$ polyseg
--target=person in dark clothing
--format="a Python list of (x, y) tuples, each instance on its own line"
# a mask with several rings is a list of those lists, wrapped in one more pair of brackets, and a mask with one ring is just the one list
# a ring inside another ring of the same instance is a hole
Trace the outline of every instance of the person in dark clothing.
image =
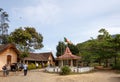
[(3, 76), (6, 77), (7, 75), (7, 68), (5, 64), (2, 68), (3, 72)]
[(26, 64), (23, 65), (24, 72), (24, 76), (26, 76), (27, 75), (28, 65)]

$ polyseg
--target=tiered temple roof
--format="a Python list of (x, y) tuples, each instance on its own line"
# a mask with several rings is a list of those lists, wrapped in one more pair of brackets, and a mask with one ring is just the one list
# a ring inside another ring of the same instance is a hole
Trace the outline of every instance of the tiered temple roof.
[(62, 55), (58, 57), (57, 56), (57, 60), (61, 60), (74, 59), (80, 59), (82, 57), (77, 56), (72, 54), (69, 48), (70, 47), (66, 47), (66, 49), (63, 55)]

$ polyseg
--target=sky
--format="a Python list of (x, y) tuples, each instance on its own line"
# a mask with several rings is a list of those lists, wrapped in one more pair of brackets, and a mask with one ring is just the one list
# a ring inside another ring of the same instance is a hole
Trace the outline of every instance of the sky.
[(0, 8), (3, 8), (9, 15), (9, 21), (10, 19), (9, 26), (9, 33), (20, 27), (25, 27), (27, 26), (36, 28), (37, 32), (43, 35), (43, 43), (44, 47), (40, 50), (36, 52), (52, 52), (54, 55), (55, 57), (56, 51), (56, 45), (57, 47), (59, 41), (64, 41), (64, 36), (74, 44), (76, 44), (81, 43), (90, 39), (91, 37), (96, 38), (99, 33), (98, 32), (101, 28), (105, 28), (110, 34), (116, 34), (120, 33), (120, 0), (0, 0)]

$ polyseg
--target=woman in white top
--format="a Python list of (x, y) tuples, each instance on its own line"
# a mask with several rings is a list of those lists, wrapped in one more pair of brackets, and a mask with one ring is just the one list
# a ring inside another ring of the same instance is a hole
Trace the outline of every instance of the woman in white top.
[(28, 65), (26, 64), (23, 65), (24, 72), (24, 76), (26, 76), (27, 75)]

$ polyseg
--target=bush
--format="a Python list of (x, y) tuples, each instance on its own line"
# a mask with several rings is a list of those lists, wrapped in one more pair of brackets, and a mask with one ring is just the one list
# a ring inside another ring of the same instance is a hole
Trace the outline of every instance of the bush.
[(118, 65), (113, 65), (113, 67), (111, 68), (118, 70), (120, 70), (120, 64), (116, 64)]
[(63, 66), (61, 69), (61, 70), (60, 74), (63, 75), (67, 75), (71, 73), (71, 69), (67, 66)]
[(92, 67), (99, 66), (99, 64), (97, 63), (91, 63), (90, 66)]
[(42, 67), (41, 63), (38, 67), (38, 68), (42, 68)]
[(34, 63), (32, 63), (28, 65), (28, 70), (35, 69), (36, 69), (36, 67)]
[(48, 66), (47, 62), (45, 65), (44, 63), (44, 67), (47, 67)]

